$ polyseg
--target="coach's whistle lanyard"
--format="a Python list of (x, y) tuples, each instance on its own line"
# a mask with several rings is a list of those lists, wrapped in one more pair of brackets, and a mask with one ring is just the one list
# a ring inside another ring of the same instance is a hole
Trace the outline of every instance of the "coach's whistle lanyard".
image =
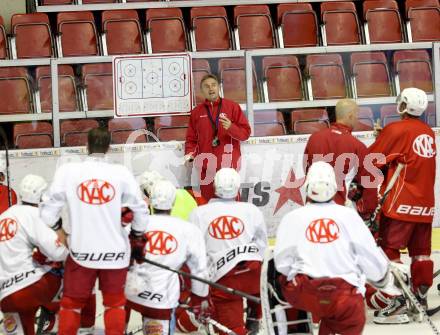
[(219, 119), (221, 112), (222, 104), (222, 100), (221, 97), (219, 103), (218, 108), (218, 112), (215, 121), (214, 120), (213, 115), (214, 111), (214, 107), (212, 103), (212, 114), (208, 106), (205, 103), (205, 109), (206, 107), (207, 114), (212, 126), (214, 134), (214, 138), (212, 142), (213, 146), (217, 146), (219, 144), (218, 135)]

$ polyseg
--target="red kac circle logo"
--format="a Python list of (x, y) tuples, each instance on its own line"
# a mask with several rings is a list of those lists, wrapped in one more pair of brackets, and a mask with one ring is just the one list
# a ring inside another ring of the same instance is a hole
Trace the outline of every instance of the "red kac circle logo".
[(114, 198), (115, 194), (115, 190), (113, 186), (109, 182), (97, 179), (92, 179), (83, 182), (78, 186), (77, 191), (78, 198), (85, 203), (93, 205), (100, 205), (105, 204), (109, 202)]
[(18, 225), (16, 221), (10, 218), (5, 218), (0, 221), (0, 242), (2, 242), (7, 241), (11, 239), (16, 235), (18, 227)]
[(243, 233), (244, 229), (244, 224), (239, 218), (231, 216), (220, 216), (212, 221), (209, 226), (208, 231), (210, 236), (216, 239), (233, 239), (239, 237)]
[(178, 242), (174, 236), (166, 232), (162, 231), (150, 231), (146, 233), (147, 240), (145, 249), (147, 253), (155, 255), (167, 255), (172, 253), (176, 251), (178, 246)]
[(331, 219), (325, 218), (321, 218), (323, 219), (318, 219), (311, 222), (308, 227), (306, 231), (306, 237), (310, 242), (315, 243), (329, 243), (333, 242), (339, 238), (339, 228), (335, 221)]

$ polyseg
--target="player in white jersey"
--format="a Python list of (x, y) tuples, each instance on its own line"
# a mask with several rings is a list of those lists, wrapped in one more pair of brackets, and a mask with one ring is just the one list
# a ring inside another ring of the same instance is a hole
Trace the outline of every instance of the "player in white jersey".
[(142, 236), (146, 229), (148, 211), (134, 176), (126, 167), (108, 162), (105, 156), (110, 144), (110, 134), (106, 128), (95, 128), (88, 132), (88, 147), (89, 155), (84, 162), (64, 164), (57, 169), (53, 181), (40, 208), (41, 217), (52, 229), (58, 229), (57, 223), (64, 205), (68, 204), (70, 225), (69, 246), (70, 253), (65, 265), (63, 294), (59, 316), (59, 335), (75, 335), (79, 327), (80, 313), (91, 293), (97, 278), (99, 278), (99, 287), (103, 294), (103, 303), (105, 308), (104, 319), (106, 334), (122, 335), (125, 328), (125, 306), (124, 286), (130, 258), (130, 245), (128, 236), (121, 222), (121, 213), (122, 203), (133, 211), (134, 218), (132, 222), (131, 237)]
[[(180, 269), (185, 262), (192, 274), (205, 279), (207, 278), (207, 266), (206, 251), (201, 231), (196, 226), (170, 215), (176, 196), (176, 189), (171, 182), (163, 180), (155, 183), (151, 191), (150, 201), (155, 213), (150, 216), (146, 236), (147, 242), (144, 250), (143, 257), (174, 269)], [(127, 306), (141, 313), (143, 317), (143, 331), (145, 335), (167, 335), (174, 330), (169, 328), (173, 309), (177, 307), (180, 293), (179, 276), (175, 273), (144, 262), (140, 259), (139, 264), (135, 263), (129, 271), (126, 287)], [(193, 279), (192, 284), (192, 308), (198, 312), (202, 312), (198, 306), (207, 306), (203, 301), (207, 300), (209, 289), (207, 285)]]
[(332, 165), (324, 162), (316, 162), (310, 167), (305, 184), (308, 201), (306, 205), (285, 215), (278, 228), (274, 253), (275, 267), (282, 274), (281, 283), (284, 298), (295, 308), (308, 311), (321, 319), (319, 335), (334, 334), (356, 335), (361, 334), (365, 323), (365, 310), (363, 298), (365, 291), (365, 279), (377, 287), (384, 288), (386, 292), (397, 295), (401, 293), (393, 284), (393, 277), (389, 269), (389, 261), (375, 242), (370, 232), (357, 212), (350, 208), (336, 204), (333, 200), (337, 190), (335, 175)]
[(19, 194), (22, 204), (12, 206), (0, 215), (0, 302), (1, 310), (4, 315), (4, 320), (3, 324), (5, 333), (9, 335), (34, 335), (35, 314), (39, 306), (50, 303), (60, 287), (61, 281), (60, 277), (50, 272), (51, 266), (42, 265), (34, 261), (32, 257), (33, 252), (36, 247), (46, 256), (53, 261), (62, 261), (67, 257), (68, 251), (59, 240), (57, 234), (45, 225), (39, 216), (38, 206), (43, 192), (47, 188), (47, 183), (42, 177), (34, 175), (26, 175), (19, 186)]
[[(235, 201), (240, 187), (240, 176), (236, 170), (229, 168), (223, 168), (218, 171), (214, 179), (215, 193), (218, 199), (211, 199), (209, 203), (199, 207), (192, 212), (190, 220), (201, 229), (205, 239), (208, 258), (208, 265), (210, 273), (210, 279), (220, 284), (240, 290), (253, 295), (259, 295), (261, 265), (267, 245), (267, 234), (264, 219), (260, 210), (253, 204)], [(247, 330), (243, 320), (243, 298), (223, 292), (215, 288), (211, 288), (211, 295), (216, 311), (216, 320), (239, 335), (246, 334)], [(184, 317), (180, 316), (178, 322)]]

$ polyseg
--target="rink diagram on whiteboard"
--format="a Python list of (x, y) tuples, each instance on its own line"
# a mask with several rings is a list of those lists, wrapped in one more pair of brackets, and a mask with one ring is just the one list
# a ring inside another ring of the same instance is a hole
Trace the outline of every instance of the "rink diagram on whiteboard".
[(189, 56), (181, 55), (182, 56), (158, 57), (119, 57), (114, 60), (115, 80), (115, 96), (118, 116), (129, 115), (155, 114), (179, 112), (188, 112), (191, 108), (191, 77), (190, 60)]

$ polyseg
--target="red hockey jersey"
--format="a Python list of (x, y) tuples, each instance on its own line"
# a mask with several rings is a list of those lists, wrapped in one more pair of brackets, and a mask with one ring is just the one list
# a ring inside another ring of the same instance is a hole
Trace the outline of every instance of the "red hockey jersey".
[[(0, 184), (0, 214), (1, 214), (9, 208), (8, 199), (8, 187), (5, 185)], [(13, 205), (17, 204), (17, 196), (14, 190), (12, 188), (11, 191), (11, 201), (12, 201), (11, 205)]]
[(368, 153), (383, 153), (387, 159), (385, 163), (375, 163), (379, 168), (388, 166), (384, 182), (381, 187), (381, 195), (396, 170), (398, 163), (404, 163), (404, 167), (386, 199), (382, 209), (384, 215), (391, 218), (406, 221), (431, 223), (434, 215), (434, 188), (436, 168), (436, 154), (435, 135), (431, 128), (419, 119), (407, 117), (398, 122), (391, 123), (384, 128), (376, 140), (369, 148)]

